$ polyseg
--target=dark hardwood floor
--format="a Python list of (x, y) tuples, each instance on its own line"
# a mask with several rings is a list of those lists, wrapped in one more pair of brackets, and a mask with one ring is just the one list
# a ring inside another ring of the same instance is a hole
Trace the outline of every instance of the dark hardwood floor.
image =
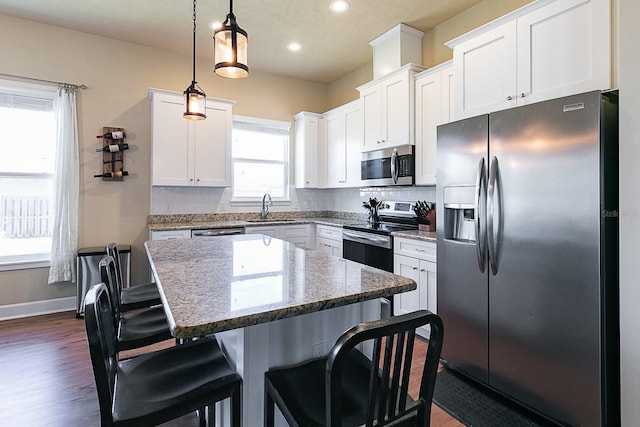
[[(0, 426), (99, 426), (99, 409), (84, 326), (84, 320), (75, 318), (75, 312), (66, 312), (0, 322)], [(463, 425), (433, 404), (432, 410), (431, 427), (450, 427)], [(198, 426), (196, 415), (188, 415), (163, 426)], [(143, 349), (147, 351), (173, 345), (172, 341)], [(426, 344), (420, 340), (415, 347), (424, 354), (426, 350)], [(120, 354), (126, 357), (136, 355), (136, 350)], [(416, 381), (411, 393), (415, 395), (419, 386)], [(418, 363), (413, 369), (420, 368)]]

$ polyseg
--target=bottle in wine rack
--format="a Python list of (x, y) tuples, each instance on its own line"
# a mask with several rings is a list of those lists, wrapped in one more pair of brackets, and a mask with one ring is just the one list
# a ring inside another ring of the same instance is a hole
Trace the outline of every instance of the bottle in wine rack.
[(129, 147), (127, 143), (121, 143), (117, 144), (113, 144), (99, 148), (96, 149), (96, 152), (116, 152), (125, 150), (129, 149)]
[(101, 174), (93, 175), (94, 177), (99, 178), (112, 178), (117, 177), (128, 176), (129, 175), (128, 171), (116, 171), (114, 172), (108, 172)]
[(125, 138), (127, 134), (123, 131), (113, 131), (102, 135), (98, 135), (97, 138), (106, 138), (114, 140), (120, 140)]

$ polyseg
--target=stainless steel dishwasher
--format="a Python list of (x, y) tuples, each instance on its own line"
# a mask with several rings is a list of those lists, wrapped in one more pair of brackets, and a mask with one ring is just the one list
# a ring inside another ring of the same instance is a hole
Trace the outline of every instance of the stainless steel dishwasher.
[(191, 238), (210, 237), (229, 235), (244, 234), (245, 232), (243, 227), (234, 227), (232, 228), (223, 228), (201, 229), (192, 229), (191, 234)]

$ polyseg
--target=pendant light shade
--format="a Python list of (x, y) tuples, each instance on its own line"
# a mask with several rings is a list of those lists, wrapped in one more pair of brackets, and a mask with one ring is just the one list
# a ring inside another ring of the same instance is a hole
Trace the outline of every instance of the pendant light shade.
[(206, 93), (197, 85), (196, 78), (196, 0), (194, 0), (193, 3), (193, 78), (191, 84), (184, 92), (185, 111), (183, 117), (190, 120), (201, 120), (206, 119)]
[(190, 120), (201, 120), (206, 119), (206, 96), (205, 92), (201, 90), (194, 80), (191, 85), (184, 91), (185, 110), (183, 117)]
[(243, 78), (248, 76), (249, 72), (247, 61), (248, 36), (246, 31), (242, 30), (237, 24), (235, 15), (233, 13), (233, 0), (230, 0), (230, 11), (222, 27), (214, 33), (214, 39), (215, 73), (221, 76), (229, 78)]

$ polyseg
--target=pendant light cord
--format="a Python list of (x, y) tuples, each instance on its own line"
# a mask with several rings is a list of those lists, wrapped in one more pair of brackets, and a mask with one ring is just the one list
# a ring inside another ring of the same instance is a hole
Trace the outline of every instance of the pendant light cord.
[(193, 3), (193, 78), (192, 80), (195, 87), (196, 75), (196, 6), (197, 0), (194, 0)]

